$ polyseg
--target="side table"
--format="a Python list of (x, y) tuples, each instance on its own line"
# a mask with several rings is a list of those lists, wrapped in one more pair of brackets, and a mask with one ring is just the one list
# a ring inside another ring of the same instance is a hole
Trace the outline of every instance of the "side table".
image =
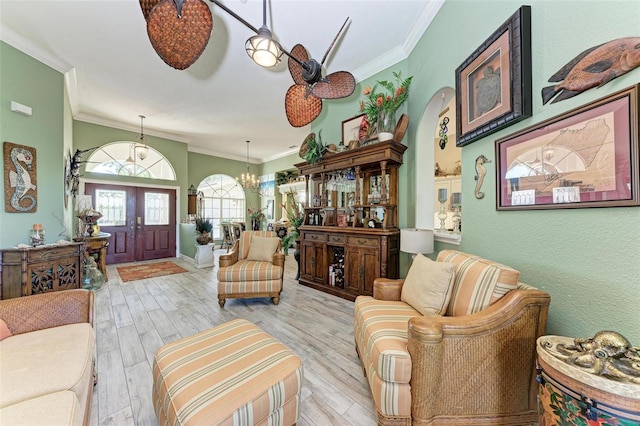
[(108, 281), (108, 277), (106, 267), (107, 248), (109, 245), (109, 240), (112, 234), (101, 232), (100, 233), (82, 238), (74, 238), (74, 241), (83, 241), (86, 243), (85, 247), (87, 255), (97, 255), (97, 266), (104, 276), (105, 282)]
[(196, 249), (196, 253), (195, 258), (196, 268), (214, 267), (214, 261), (213, 242), (205, 245), (195, 245)]

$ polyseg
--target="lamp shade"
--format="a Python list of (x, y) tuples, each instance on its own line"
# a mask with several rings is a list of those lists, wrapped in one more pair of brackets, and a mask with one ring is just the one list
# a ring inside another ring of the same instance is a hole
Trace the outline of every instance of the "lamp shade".
[(400, 230), (400, 234), (401, 238), (400, 243), (400, 251), (413, 254), (422, 253), (432, 253), (434, 249), (434, 243), (433, 245), (434, 238), (433, 231), (425, 229), (406, 228)]
[(245, 46), (247, 53), (255, 63), (263, 67), (273, 67), (279, 63), (282, 52), (278, 43), (273, 39), (270, 31), (264, 26), (258, 30), (258, 34), (248, 39)]

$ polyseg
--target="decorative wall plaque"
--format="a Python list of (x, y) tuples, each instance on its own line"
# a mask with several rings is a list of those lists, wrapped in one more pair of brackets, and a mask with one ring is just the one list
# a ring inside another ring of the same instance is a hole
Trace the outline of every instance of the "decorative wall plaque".
[(4, 185), (5, 211), (15, 213), (33, 213), (37, 211), (37, 177), (36, 148), (5, 142), (3, 143), (4, 164)]

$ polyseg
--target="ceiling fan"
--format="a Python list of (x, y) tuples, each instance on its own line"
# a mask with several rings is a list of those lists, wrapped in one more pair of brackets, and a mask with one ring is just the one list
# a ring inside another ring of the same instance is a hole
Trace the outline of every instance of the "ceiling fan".
[(347, 18), (329, 47), (320, 63), (309, 57), (307, 50), (300, 44), (296, 44), (289, 55), (288, 67), (295, 84), (288, 89), (285, 98), (285, 109), (288, 120), (293, 127), (303, 127), (318, 117), (322, 110), (322, 99), (335, 99), (347, 97), (352, 94), (355, 88), (355, 79), (352, 74), (346, 71), (336, 71), (322, 78), (322, 67), (331, 50), (348, 22)]
[[(288, 89), (285, 98), (285, 110), (288, 121), (294, 127), (305, 126), (318, 117), (322, 110), (322, 99), (336, 99), (350, 96), (355, 89), (355, 79), (352, 74), (346, 71), (334, 72), (323, 77), (322, 70), (324, 63), (347, 23), (349, 18), (344, 23), (320, 62), (310, 57), (303, 45), (297, 43), (289, 54), (273, 37), (266, 24), (266, 0), (263, 0), (263, 25), (259, 30), (217, 0), (209, 0), (257, 34), (248, 40), (246, 46), (247, 53), (258, 65), (269, 67), (278, 64), (283, 53), (289, 57), (288, 68), (295, 83)], [(178, 69), (185, 69), (196, 61), (207, 45), (213, 24), (210, 10), (202, 0), (139, 0), (143, 14), (147, 22), (147, 31), (152, 45), (161, 58), (169, 65)]]

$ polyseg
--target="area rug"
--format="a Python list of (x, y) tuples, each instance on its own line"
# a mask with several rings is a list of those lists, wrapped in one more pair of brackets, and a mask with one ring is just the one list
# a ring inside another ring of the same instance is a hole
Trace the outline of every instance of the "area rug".
[(187, 272), (189, 271), (170, 261), (165, 262), (147, 263), (138, 265), (119, 267), (117, 269), (122, 281), (125, 282), (149, 278), (153, 278), (168, 275)]

